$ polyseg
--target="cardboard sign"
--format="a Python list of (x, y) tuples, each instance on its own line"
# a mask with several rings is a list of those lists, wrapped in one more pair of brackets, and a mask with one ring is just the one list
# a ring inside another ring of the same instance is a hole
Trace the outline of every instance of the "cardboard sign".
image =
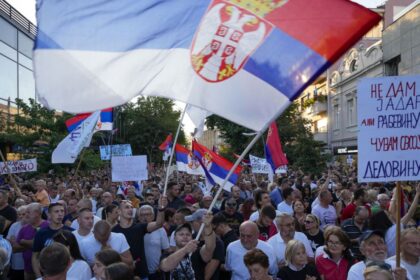
[(257, 174), (269, 174), (270, 172), (271, 167), (269, 163), (267, 162), (265, 158), (260, 158), (255, 156), (249, 155), (251, 165), (252, 169), (252, 173)]
[(147, 155), (141, 155), (139, 156), (113, 156), (111, 161), (112, 169), (112, 182), (135, 181), (148, 180), (147, 159)]
[(358, 140), (358, 182), (376, 182), (420, 180), (420, 76), (399, 76), (397, 77), (386, 77), (367, 79), (362, 80), (358, 87), (358, 125), (359, 129)]
[(108, 145), (104, 146), (100, 146), (100, 152), (101, 160), (110, 160), (111, 158), (111, 146), (112, 148), (112, 156), (132, 156), (132, 152), (131, 145), (129, 144), (122, 144), (120, 145), (111, 145), (113, 146)]
[(8, 170), (6, 166), (7, 163), (7, 165), (9, 168), (11, 173), (16, 173), (33, 172), (37, 171), (37, 159), (26, 159), (28, 160), (8, 161), (7, 160), (6, 164), (3, 162), (0, 162), (0, 175), (7, 174), (8, 174)]

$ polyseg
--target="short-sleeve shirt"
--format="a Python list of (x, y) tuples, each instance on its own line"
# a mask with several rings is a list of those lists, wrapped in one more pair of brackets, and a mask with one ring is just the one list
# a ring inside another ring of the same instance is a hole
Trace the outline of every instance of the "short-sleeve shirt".
[[(48, 222), (43, 220), (38, 228), (33, 228), (32, 225), (28, 224), (22, 227), (17, 236), (16, 240), (18, 243), (22, 240), (33, 240), (36, 234), (40, 229), (47, 228), (48, 226)], [(23, 252), (24, 270), (27, 272), (33, 272), (32, 267), (31, 259), (32, 255), (32, 249), (28, 249), (24, 251)]]
[[(80, 251), (85, 260), (91, 265), (93, 265), (96, 253), (102, 249), (102, 244), (95, 239), (94, 235), (92, 235), (88, 238), (84, 239), (81, 243)], [(110, 236), (107, 243), (110, 248), (116, 251), (121, 254), (129, 250), (130, 248), (124, 235), (120, 233), (111, 232)]]
[[(275, 250), (274, 250), (276, 257), (276, 263), (278, 263), (285, 260), (285, 256), (286, 244), (279, 233), (269, 239), (268, 242)], [(307, 238), (303, 233), (299, 232), (295, 232), (293, 239), (295, 239), (302, 242), (304, 245), (307, 256), (313, 258), (314, 254), (309, 242)]]
[[(204, 245), (204, 241), (200, 241), (199, 245), (197, 249), (191, 256), (192, 265), (195, 272), (195, 274), (196, 280), (200, 280), (204, 279), (205, 273), (205, 268), (207, 263), (204, 262), (201, 257), (200, 250)], [(212, 259), (218, 260), (220, 263), (214, 272), (213, 276), (209, 279), (216, 280), (217, 280), (221, 277), (219, 277), (220, 273), (220, 264), (224, 263), (225, 255), (225, 250), (223, 242), (218, 238), (216, 238), (216, 246), (212, 256)]]
[[(23, 256), (21, 252), (17, 252), (12, 254), (11, 264), (11, 268), (15, 270), (23, 270), (24, 268), (23, 260)], [(22, 227), (22, 225), (21, 221), (17, 221), (10, 226), (9, 231), (7, 237), (8, 240), (16, 239), (19, 232)]]
[(169, 241), (166, 232), (163, 228), (162, 228), (147, 234), (144, 237), (144, 241), (145, 251), (147, 252), (146, 257), (148, 269), (149, 273), (155, 273), (159, 267), (159, 264), (162, 253), (162, 250), (165, 250), (169, 248)]
[(52, 237), (58, 232), (62, 230), (66, 230), (70, 232), (74, 230), (73, 229), (69, 227), (65, 226), (59, 229), (52, 229), (48, 226), (37, 231), (34, 238), (32, 251), (35, 252), (40, 252), (43, 248), (52, 244)]
[(313, 236), (305, 232), (305, 234), (309, 241), (313, 251), (315, 254), (316, 249), (321, 246), (324, 245), (324, 238), (323, 233), (320, 229), (317, 234)]
[[(324, 277), (324, 280), (346, 280), (347, 278), (347, 273), (350, 267), (349, 261), (345, 258), (341, 258), (338, 263), (337, 263), (328, 257), (328, 256), (324, 251), (324, 253), (316, 258), (316, 266), (318, 271), (320, 275)], [(362, 278), (360, 279), (363, 279), (363, 275)]]
[[(243, 259), (244, 255), (249, 251), (241, 245), (240, 239), (236, 241), (231, 243), (227, 248), (225, 264), (225, 269), (232, 272), (232, 280), (236, 280), (249, 279), (250, 277), (248, 270), (245, 265)], [(269, 272), (273, 275), (277, 274), (277, 266), (275, 254), (272, 246), (266, 242), (259, 240), (258, 241), (256, 248), (260, 249), (268, 256), (269, 260)]]
[(286, 266), (282, 267), (277, 275), (280, 279), (285, 279), (302, 280), (306, 280), (308, 276), (312, 277), (316, 277), (317, 280), (320, 280), (320, 278), (316, 268), (313, 266), (314, 265), (310, 263), (306, 265), (300, 270), (293, 269), (292, 266)]
[(144, 247), (144, 236), (148, 233), (147, 228), (148, 223), (143, 223), (141, 224), (133, 224), (128, 228), (123, 228), (118, 224), (112, 228), (112, 232), (116, 233), (120, 233), (124, 235), (129, 245), (132, 256), (136, 266), (135, 270), (135, 274), (143, 278), (148, 276), (148, 272), (147, 259), (146, 259)]
[(334, 207), (328, 204), (328, 208), (324, 208), (319, 204), (312, 209), (312, 214), (317, 216), (320, 221), (320, 227), (324, 230), (326, 226), (331, 225), (336, 225), (337, 217), (336, 211)]

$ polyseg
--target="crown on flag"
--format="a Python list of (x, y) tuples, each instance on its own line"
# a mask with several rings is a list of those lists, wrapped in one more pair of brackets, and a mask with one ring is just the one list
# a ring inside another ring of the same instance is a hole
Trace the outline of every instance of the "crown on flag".
[(284, 5), (289, 0), (231, 0), (230, 2), (236, 5), (248, 10), (257, 15), (261, 17), (263, 17), (272, 11)]

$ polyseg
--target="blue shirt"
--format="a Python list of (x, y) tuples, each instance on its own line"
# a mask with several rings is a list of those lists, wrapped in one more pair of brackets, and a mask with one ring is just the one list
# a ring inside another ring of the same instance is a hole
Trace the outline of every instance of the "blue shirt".
[(11, 257), (12, 253), (12, 247), (9, 241), (8, 240), (3, 238), (3, 235), (0, 235), (0, 248), (6, 249), (5, 250), (7, 254), (7, 263), (6, 261), (5, 266), (7, 266), (10, 262)]
[(270, 197), (274, 205), (277, 205), (283, 201), (283, 199), (281, 191), (277, 186), (270, 194)]

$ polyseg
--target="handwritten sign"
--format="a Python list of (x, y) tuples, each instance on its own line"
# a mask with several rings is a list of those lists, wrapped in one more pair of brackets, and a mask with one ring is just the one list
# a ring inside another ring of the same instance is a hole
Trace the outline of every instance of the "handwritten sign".
[(101, 160), (110, 160), (111, 158), (111, 148), (112, 150), (112, 156), (132, 156), (132, 152), (131, 145), (129, 144), (122, 144), (120, 145), (111, 145), (113, 146), (108, 145), (104, 146), (100, 146), (100, 152)]
[(148, 180), (147, 159), (147, 155), (141, 155), (139, 156), (118, 156), (112, 157), (111, 163), (112, 167), (112, 182), (135, 181)]
[(255, 156), (249, 155), (251, 165), (252, 169), (252, 173), (257, 174), (269, 174), (270, 172), (271, 167), (265, 158), (260, 158)]
[(358, 87), (358, 125), (359, 129), (358, 140), (359, 153), (358, 160), (358, 180), (362, 182), (379, 182), (420, 180), (420, 76), (399, 76), (368, 79), (362, 80)]
[(8, 174), (8, 170), (6, 166), (7, 163), (7, 165), (9, 168), (11, 173), (16, 173), (33, 172), (37, 171), (37, 159), (29, 159), (25, 160), (13, 161), (7, 161), (5, 165), (5, 162), (0, 162), (0, 175), (7, 174)]

